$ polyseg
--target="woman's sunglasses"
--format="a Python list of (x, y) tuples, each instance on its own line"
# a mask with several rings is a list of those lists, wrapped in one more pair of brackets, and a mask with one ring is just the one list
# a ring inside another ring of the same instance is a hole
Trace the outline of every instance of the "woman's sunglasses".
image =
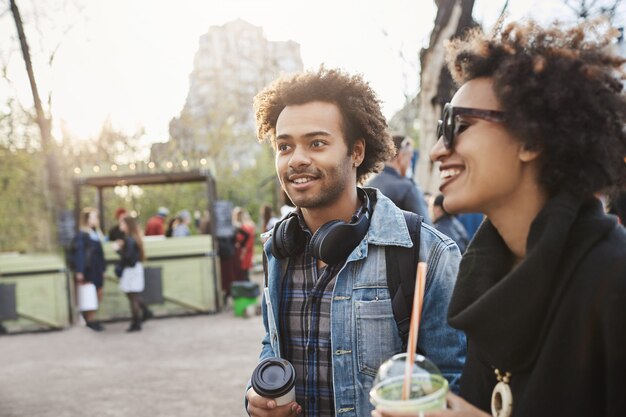
[(444, 146), (448, 149), (452, 149), (453, 147), (454, 140), (459, 132), (458, 116), (464, 116), (478, 118), (492, 122), (502, 122), (504, 119), (505, 113), (501, 111), (479, 109), (453, 106), (448, 102), (443, 108), (442, 119), (438, 121), (437, 132), (437, 137), (443, 137)]

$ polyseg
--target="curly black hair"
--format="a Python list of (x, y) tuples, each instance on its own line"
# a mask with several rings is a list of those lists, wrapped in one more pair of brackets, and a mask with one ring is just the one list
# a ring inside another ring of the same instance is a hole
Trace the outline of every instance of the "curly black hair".
[(276, 132), (275, 130), (278, 117), (286, 106), (303, 104), (315, 101), (334, 103), (338, 106), (342, 115), (344, 136), (350, 153), (356, 140), (362, 138), (365, 142), (365, 152), (364, 159), (357, 169), (357, 181), (362, 182), (370, 173), (381, 171), (384, 162), (394, 156), (395, 150), (391, 136), (387, 129), (387, 123), (381, 111), (380, 102), (375, 93), (360, 75), (349, 75), (338, 69), (327, 69), (322, 66), (316, 71), (308, 71), (284, 76), (279, 78), (255, 96), (254, 103), (259, 141), (269, 140), (274, 144)]
[(564, 188), (579, 195), (587, 195), (613, 186), (623, 187), (626, 182), (626, 99), (622, 93), (623, 65), (626, 60), (611, 49), (615, 31), (600, 21), (588, 22), (569, 27), (556, 23), (544, 28), (531, 20), (500, 26), (488, 35), (475, 28), (461, 39), (451, 41), (447, 46), (447, 63), (454, 80), (459, 85), (476, 78), (489, 77), (493, 80), (494, 92), (506, 113), (505, 126), (517, 136), (528, 149), (540, 150), (542, 166), (539, 181), (551, 195)]

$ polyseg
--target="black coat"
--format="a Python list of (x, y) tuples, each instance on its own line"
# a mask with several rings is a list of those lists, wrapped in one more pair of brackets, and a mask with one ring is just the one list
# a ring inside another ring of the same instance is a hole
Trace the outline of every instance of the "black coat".
[(461, 395), (476, 406), (488, 411), (493, 388), (497, 382), (493, 369), (512, 373), (510, 385), (513, 393), (513, 416), (539, 417), (544, 416), (603, 416), (626, 417), (626, 231), (613, 217), (605, 215), (599, 201), (595, 198), (581, 201), (570, 195), (563, 194), (551, 199), (534, 221), (529, 232), (526, 258), (512, 271), (513, 257), (493, 225), (486, 219), (462, 259), (458, 280), (449, 307), (449, 321), (452, 326), (466, 332), (468, 343), (468, 354), (461, 380)]
[(74, 256), (75, 272), (83, 273), (85, 281), (92, 282), (98, 288), (103, 287), (104, 277), (104, 272), (106, 268), (106, 264), (102, 245), (100, 241), (92, 240), (88, 232), (80, 230), (76, 237), (76, 252)]
[(120, 259), (117, 265), (120, 271), (127, 267), (134, 267), (139, 260), (140, 262), (141, 255), (139, 247), (137, 243), (133, 237), (129, 236), (125, 236), (123, 239), (124, 243), (123, 245), (117, 252), (120, 257)]

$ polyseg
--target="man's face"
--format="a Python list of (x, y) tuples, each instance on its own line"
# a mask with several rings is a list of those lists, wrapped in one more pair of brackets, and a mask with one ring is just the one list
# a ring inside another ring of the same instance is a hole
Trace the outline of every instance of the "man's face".
[(277, 120), (275, 149), (276, 153), (275, 164), (278, 177), (284, 190), (296, 206), (309, 209), (330, 207), (340, 199), (345, 191), (356, 186), (356, 168), (354, 162), (360, 163), (365, 144), (361, 141), (357, 141), (353, 153), (349, 154), (341, 123), (342, 119), (338, 106), (331, 103), (315, 101), (300, 105), (287, 106), (280, 114)]

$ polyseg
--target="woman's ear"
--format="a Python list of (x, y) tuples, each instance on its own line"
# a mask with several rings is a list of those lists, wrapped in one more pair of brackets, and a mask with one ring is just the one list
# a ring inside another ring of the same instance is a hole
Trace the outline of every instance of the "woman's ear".
[(518, 156), (522, 162), (530, 162), (535, 160), (540, 156), (541, 152), (539, 149), (530, 147), (529, 145), (521, 144)]

